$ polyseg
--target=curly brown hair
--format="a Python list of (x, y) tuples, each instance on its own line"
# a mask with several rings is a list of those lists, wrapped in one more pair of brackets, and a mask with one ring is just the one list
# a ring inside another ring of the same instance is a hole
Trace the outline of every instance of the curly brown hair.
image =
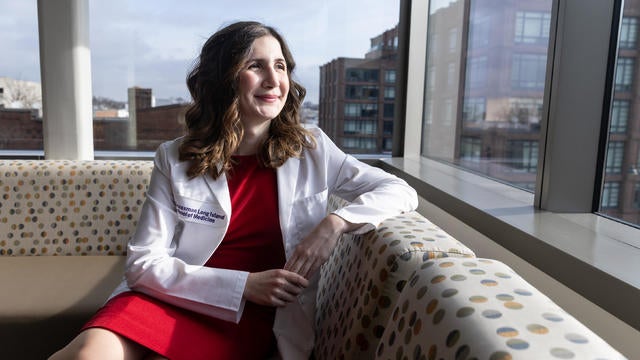
[(313, 136), (301, 125), (299, 109), (306, 93), (305, 88), (290, 78), (295, 65), (292, 55), (282, 36), (273, 28), (257, 22), (237, 22), (223, 28), (211, 36), (204, 44), (198, 60), (187, 77), (187, 85), (193, 100), (187, 109), (185, 116), (187, 134), (179, 149), (179, 159), (192, 162), (187, 172), (191, 178), (208, 173), (215, 179), (231, 168), (231, 157), (242, 140), (244, 131), (240, 119), (237, 86), (238, 75), (248, 58), (255, 40), (264, 36), (272, 36), (279, 42), (286, 62), (289, 79), (289, 91), (284, 107), (278, 116), (271, 121), (268, 136), (260, 148), (257, 156), (263, 166), (274, 168), (281, 166), (288, 158), (300, 156), (304, 148), (312, 148), (316, 145)]

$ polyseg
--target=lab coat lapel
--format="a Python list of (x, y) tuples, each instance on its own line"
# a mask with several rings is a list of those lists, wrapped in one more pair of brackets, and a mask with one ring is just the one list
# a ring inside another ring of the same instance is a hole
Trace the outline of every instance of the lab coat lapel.
[(230, 217), (231, 215), (231, 203), (229, 190), (227, 182), (226, 174), (222, 173), (217, 179), (213, 179), (210, 174), (206, 174), (204, 177), (207, 184), (215, 199), (217, 199), (224, 212)]

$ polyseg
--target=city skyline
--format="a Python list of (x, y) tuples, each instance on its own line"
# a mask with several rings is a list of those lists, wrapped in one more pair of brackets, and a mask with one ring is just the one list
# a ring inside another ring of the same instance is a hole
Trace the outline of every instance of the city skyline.
[[(202, 1), (192, 1), (178, 5), (168, 0), (151, 3), (119, 0), (108, 2), (90, 2), (90, 30), (93, 95), (125, 102), (128, 87), (136, 86), (153, 89), (156, 98), (190, 98), (184, 80), (205, 40), (215, 31), (226, 24), (240, 20), (257, 20), (277, 28), (287, 40), (298, 65), (293, 76), (308, 89), (307, 101), (318, 103), (319, 67), (337, 57), (359, 57), (368, 51), (371, 38), (397, 25), (399, 10), (399, 0), (376, 2), (327, 0), (320, 4), (289, 1), (279, 3), (278, 7), (258, 1), (213, 3)], [(12, 15), (0, 19), (0, 45), (7, 56), (0, 58), (0, 75), (20, 80), (40, 82), (36, 2), (18, 2), (0, 0), (0, 13)]]

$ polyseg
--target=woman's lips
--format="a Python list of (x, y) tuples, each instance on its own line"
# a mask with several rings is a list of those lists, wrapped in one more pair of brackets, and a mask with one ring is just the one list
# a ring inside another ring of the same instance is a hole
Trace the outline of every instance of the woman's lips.
[(268, 102), (275, 102), (278, 98), (279, 100), (279, 96), (275, 95), (256, 95), (257, 98), (263, 101)]

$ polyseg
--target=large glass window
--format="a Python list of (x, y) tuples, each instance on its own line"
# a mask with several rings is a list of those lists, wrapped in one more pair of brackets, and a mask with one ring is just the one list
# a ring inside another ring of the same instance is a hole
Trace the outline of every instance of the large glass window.
[[(395, 99), (396, 66), (399, 40), (398, 28), (400, 0), (392, 0), (372, 3), (364, 0), (335, 3), (302, 2), (283, 10), (262, 1), (177, 3), (145, 0), (136, 1), (114, 0), (110, 1), (89, 1), (89, 22), (93, 103), (94, 146), (97, 156), (106, 156), (101, 150), (128, 151), (153, 150), (162, 142), (182, 135), (184, 130), (184, 112), (190, 97), (184, 80), (205, 40), (218, 29), (236, 20), (256, 20), (275, 27), (285, 37), (297, 63), (294, 78), (307, 89), (301, 121), (319, 125), (335, 140), (344, 135), (335, 132), (343, 129), (345, 96), (358, 101), (376, 101), (383, 89), (386, 99)], [(2, 47), (0, 63), (0, 151), (32, 149), (43, 152), (37, 1), (0, 1), (0, 43)], [(375, 135), (378, 152), (383, 152), (381, 127)], [(373, 114), (379, 114), (378, 124), (382, 119), (382, 112), (374, 109)], [(370, 110), (364, 110), (364, 116), (372, 116)]]
[[(547, 60), (552, 0), (516, 0), (507, 2), (495, 0), (430, 2), (428, 27), (425, 102), (422, 143), (422, 154), (427, 157), (446, 161), (531, 191), (535, 188)], [(466, 29), (452, 56), (449, 51), (452, 45), (451, 36), (455, 28)]]
[(640, 95), (638, 87), (635, 83), (634, 79), (638, 71), (638, 55), (637, 51), (638, 27), (638, 19), (637, 15), (640, 11), (640, 4), (633, 1), (625, 1), (618, 40), (618, 57), (616, 62), (614, 90), (609, 121), (609, 137), (605, 155), (603, 178), (599, 212), (629, 223), (640, 225), (640, 207), (638, 206), (640, 177), (640, 127), (640, 103), (636, 100)]
[[(374, 117), (378, 110), (372, 105), (345, 105), (345, 99), (361, 101), (377, 101), (387, 72), (391, 71), (395, 64), (384, 57), (396, 57), (399, 0), (395, 0), (372, 4), (363, 0), (337, 4), (298, 3), (285, 13), (267, 3), (253, 0), (225, 3), (221, 12), (219, 2), (172, 4), (164, 2), (114, 0), (90, 2), (91, 34), (95, 129), (97, 135), (94, 143), (97, 150), (153, 150), (161, 142), (182, 135), (184, 123), (183, 114), (190, 97), (185, 84), (185, 77), (205, 40), (219, 28), (236, 20), (253, 19), (275, 27), (287, 40), (297, 64), (294, 76), (307, 90), (302, 121), (319, 125), (334, 139), (343, 135), (334, 132), (346, 128), (342, 108), (350, 116)], [(321, 66), (342, 61), (343, 63), (321, 71)], [(354, 13), (362, 15), (355, 20), (348, 15)]]
[(36, 1), (1, 1), (0, 6), (0, 42), (2, 49), (0, 57), (0, 130), (0, 156), (9, 156), (20, 152), (25, 153), (41, 154), (43, 149), (42, 96), (40, 78), (37, 5)]

